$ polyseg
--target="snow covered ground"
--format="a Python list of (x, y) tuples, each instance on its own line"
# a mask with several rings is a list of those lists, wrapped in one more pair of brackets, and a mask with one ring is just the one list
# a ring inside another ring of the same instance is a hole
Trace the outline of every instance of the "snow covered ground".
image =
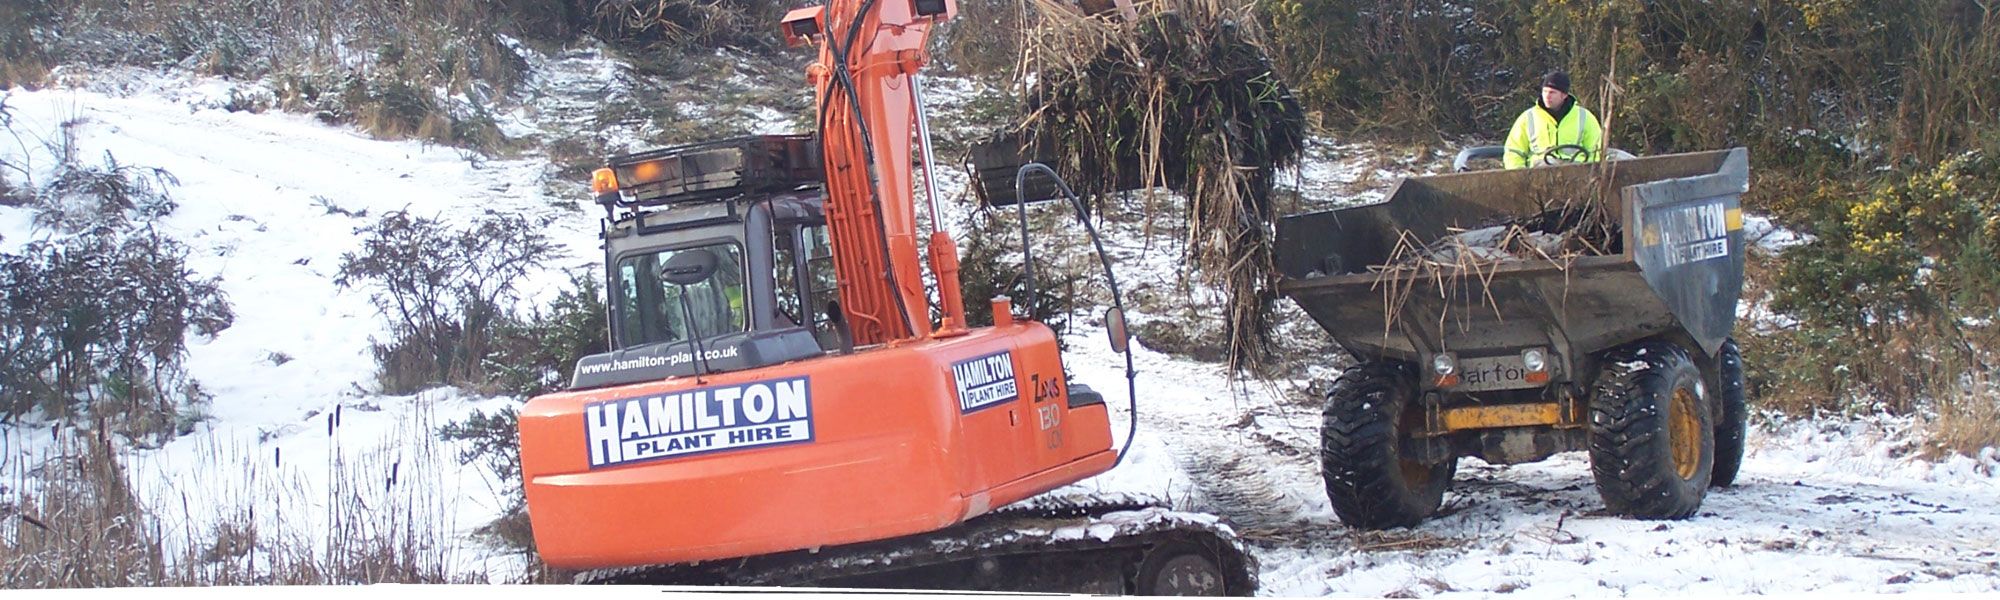
[[(1503, 468), (1464, 458), (1440, 516), (1415, 529), (1361, 533), (1340, 526), (1323, 492), (1317, 466), (1318, 407), (1256, 385), (1235, 392), (1220, 365), (1192, 363), (1141, 349), (1139, 353), (1141, 429), (1131, 460), (1119, 470), (1083, 484), (1107, 491), (1145, 492), (1184, 501), (1180, 508), (1221, 514), (1255, 545), (1263, 567), (1263, 593), (1284, 596), (1347, 595), (1413, 597), (1521, 593), (1536, 597), (1693, 596), (1788, 593), (1994, 592), (2000, 582), (2000, 453), (1929, 463), (1911, 457), (1906, 422), (1786, 422), (1752, 432), (1746, 463), (1735, 487), (1712, 491), (1696, 518), (1669, 522), (1635, 521), (1604, 515), (1583, 453), (1563, 454), (1544, 462)], [(1114, 407), (1124, 406), (1122, 363), (1094, 331), (1073, 338), (1068, 363), (1081, 381), (1094, 383)]]
[[(1263, 594), (1292, 596), (1347, 595), (1407, 597), (1524, 594), (1570, 597), (1800, 593), (1995, 592), (2000, 579), (2000, 452), (1930, 463), (1916, 457), (1908, 422), (1777, 422), (1754, 432), (1739, 485), (1712, 493), (1696, 518), (1673, 522), (1633, 521), (1602, 515), (1584, 458), (1574, 453), (1533, 465), (1500, 468), (1464, 460), (1443, 515), (1416, 529), (1370, 534), (1340, 526), (1321, 490), (1316, 458), (1319, 407), (1287, 382), (1234, 384), (1221, 367), (1139, 349), (1141, 432), (1125, 465), (1080, 487), (1152, 494), (1225, 517), (1254, 547), (1263, 565)], [(594, 214), (568, 209), (548, 194), (547, 165), (533, 160), (469, 161), (454, 149), (376, 140), (297, 115), (228, 113), (219, 107), (234, 83), (118, 71), (91, 88), (15, 93), (7, 99), (20, 131), (52, 133), (61, 121), (79, 118), (86, 157), (109, 150), (123, 163), (165, 168), (181, 182), (173, 192), (181, 207), (161, 227), (193, 248), (191, 264), (202, 275), (220, 277), (238, 316), (233, 328), (190, 344), (189, 368), (215, 399), (197, 432), (131, 458), (138, 491), (155, 506), (174, 506), (185, 530), (199, 529), (203, 513), (279, 503), (287, 509), (258, 517), (269, 527), (312, 533), (333, 525), (332, 491), (376, 486), (400, 490), (427, 525), (467, 534), (502, 509), (495, 477), (478, 466), (462, 467), (428, 433), (444, 422), (513, 403), (443, 389), (407, 397), (375, 394), (368, 340), (387, 330), (363, 291), (333, 285), (340, 254), (358, 247), (354, 228), (395, 209), (464, 223), (491, 209), (548, 221), (548, 234), (567, 246), (566, 268), (596, 261)], [(1122, 438), (1125, 401), (1121, 358), (1107, 350), (1102, 332), (1083, 327), (1073, 333), (1067, 365), (1111, 400)], [(1374, 162), (1329, 163), (1354, 147), (1324, 145), (1297, 186), (1311, 193), (1314, 180), (1387, 188), (1392, 174), (1355, 175)], [(469, 541), (446, 552), (454, 569), (504, 581), (521, 565)], [(54, 450), (46, 427), (27, 424), (0, 430), (9, 469)], [(24, 209), (0, 208), (0, 252), (39, 237)], [(1127, 269), (1175, 268), (1170, 250), (1129, 248)], [(545, 295), (564, 279), (552, 270), (525, 287)], [(564, 67), (579, 77), (596, 71), (585, 56)], [(292, 489), (297, 497), (269, 498), (272, 489)]]

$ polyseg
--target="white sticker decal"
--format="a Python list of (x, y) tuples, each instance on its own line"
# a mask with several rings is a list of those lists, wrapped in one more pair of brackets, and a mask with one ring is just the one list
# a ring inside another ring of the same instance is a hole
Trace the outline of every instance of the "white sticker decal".
[(1658, 245), (1663, 247), (1666, 266), (1675, 266), (1728, 256), (1729, 210), (1722, 202), (1669, 209), (1656, 215), (1647, 214), (1658, 222), (1646, 224), (1644, 239), (1647, 246)]
[(1017, 399), (1018, 394), (1011, 354), (1008, 350), (956, 363), (952, 367), (956, 391), (964, 414)]
[(801, 377), (706, 388), (647, 397), (608, 401), (588, 405), (583, 415), (591, 469), (710, 452), (746, 449), (814, 440), (809, 378)]

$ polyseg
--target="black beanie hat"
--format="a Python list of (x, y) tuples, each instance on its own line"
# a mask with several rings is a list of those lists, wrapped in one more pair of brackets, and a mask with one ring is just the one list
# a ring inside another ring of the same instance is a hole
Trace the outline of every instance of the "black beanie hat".
[(1570, 92), (1570, 77), (1566, 72), (1559, 70), (1549, 72), (1543, 76), (1541, 80), (1542, 86), (1556, 89), (1566, 94)]

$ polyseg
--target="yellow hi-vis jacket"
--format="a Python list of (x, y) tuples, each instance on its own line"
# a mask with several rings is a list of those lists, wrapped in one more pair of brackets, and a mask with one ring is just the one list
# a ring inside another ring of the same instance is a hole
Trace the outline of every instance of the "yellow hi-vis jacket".
[(1581, 158), (1581, 163), (1599, 160), (1603, 155), (1602, 131), (1595, 116), (1579, 104), (1573, 106), (1560, 123), (1538, 103), (1521, 113), (1515, 122), (1505, 144), (1504, 166), (1510, 169), (1544, 164), (1544, 153), (1561, 145), (1575, 145), (1583, 147), (1587, 151)]

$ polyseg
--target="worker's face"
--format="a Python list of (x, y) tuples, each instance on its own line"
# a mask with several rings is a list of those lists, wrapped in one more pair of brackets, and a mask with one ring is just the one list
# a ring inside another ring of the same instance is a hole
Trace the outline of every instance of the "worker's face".
[(1544, 106), (1551, 107), (1560, 107), (1569, 97), (1567, 93), (1552, 87), (1545, 86), (1541, 88), (1541, 96)]

